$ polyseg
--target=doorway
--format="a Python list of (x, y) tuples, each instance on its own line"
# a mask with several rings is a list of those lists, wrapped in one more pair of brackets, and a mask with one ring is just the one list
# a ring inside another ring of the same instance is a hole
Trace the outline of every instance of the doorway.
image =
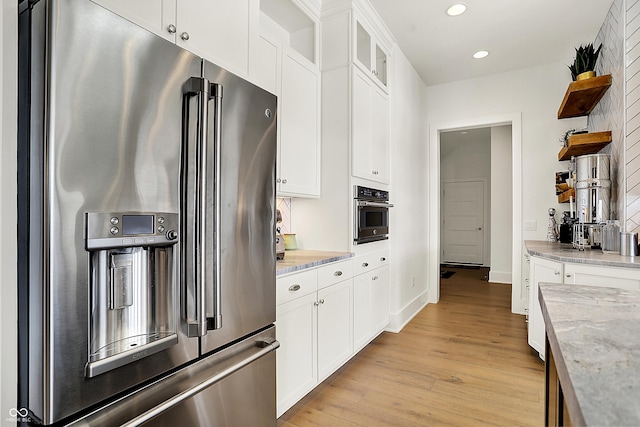
[(512, 172), (511, 205), (509, 216), (511, 265), (512, 313), (524, 313), (526, 304), (526, 293), (522, 288), (522, 259), (523, 247), (521, 226), (522, 222), (522, 208), (521, 187), (522, 183), (521, 168), (522, 161), (521, 116), (520, 112), (481, 118), (456, 120), (444, 123), (429, 124), (429, 198), (430, 202), (429, 217), (429, 302), (435, 302), (439, 300), (440, 292), (439, 275), (442, 258), (441, 243), (441, 220), (442, 215), (441, 184), (440, 180), (441, 172), (440, 158), (441, 146), (441, 133), (450, 131), (507, 125), (511, 125), (511, 168)]

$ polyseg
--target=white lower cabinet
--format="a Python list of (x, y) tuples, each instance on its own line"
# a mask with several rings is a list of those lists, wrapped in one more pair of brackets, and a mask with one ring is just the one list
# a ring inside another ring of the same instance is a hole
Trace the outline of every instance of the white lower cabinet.
[(540, 282), (562, 283), (563, 263), (535, 257), (531, 257), (530, 264), (529, 295), (529, 304), (528, 341), (529, 345), (537, 351), (543, 360), (545, 356), (545, 326), (540, 304), (538, 298), (538, 286)]
[(640, 290), (640, 270), (633, 268), (621, 268), (588, 264), (564, 263), (538, 257), (530, 257), (528, 339), (528, 344), (539, 353), (541, 358), (545, 359), (545, 326), (538, 297), (538, 286), (540, 282), (574, 284), (578, 286), (582, 285), (610, 287), (629, 290)]
[(359, 351), (384, 330), (389, 321), (389, 276), (388, 257), (385, 252), (356, 258), (355, 263), (354, 292), (354, 305), (353, 314), (354, 348), (355, 352)]
[(352, 320), (353, 281), (351, 278), (318, 291), (319, 304), (317, 308), (318, 324), (318, 382), (323, 381), (353, 355), (351, 326)]
[(384, 330), (389, 321), (389, 276), (388, 255), (386, 251), (317, 267), (277, 278), (276, 301), (276, 335), (281, 347), (276, 352), (277, 368), (277, 417), (281, 415), (316, 386), (339, 368), (355, 354)]
[(317, 298), (316, 292), (310, 294), (276, 307), (276, 336), (281, 346), (276, 352), (277, 394), (277, 417), (283, 413), (317, 385), (317, 318), (315, 305)]
[(277, 413), (278, 417), (348, 360), (353, 354), (352, 321), (353, 291), (353, 283), (350, 260), (286, 276), (277, 279), (276, 335), (281, 347), (276, 351), (277, 369)]

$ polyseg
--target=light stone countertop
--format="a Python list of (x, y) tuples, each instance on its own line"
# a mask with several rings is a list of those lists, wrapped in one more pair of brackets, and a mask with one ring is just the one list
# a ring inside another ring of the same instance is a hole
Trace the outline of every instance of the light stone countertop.
[(354, 253), (350, 252), (324, 251), (297, 249), (299, 250), (286, 250), (284, 260), (276, 260), (276, 276), (294, 272), (321, 265), (346, 259), (354, 256)]
[(539, 296), (548, 338), (571, 419), (573, 425), (614, 426), (640, 426), (640, 291), (631, 291), (613, 288), (540, 283)]
[(568, 262), (627, 268), (640, 268), (640, 256), (630, 257), (620, 255), (616, 253), (604, 253), (599, 249), (587, 249), (580, 251), (572, 248), (572, 245), (567, 243), (527, 240), (525, 246), (529, 254), (533, 256), (537, 256), (561, 262)]

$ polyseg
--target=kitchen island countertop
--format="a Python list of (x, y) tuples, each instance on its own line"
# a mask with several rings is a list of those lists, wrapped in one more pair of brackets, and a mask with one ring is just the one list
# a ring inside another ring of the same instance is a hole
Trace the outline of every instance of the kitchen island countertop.
[(586, 249), (582, 251), (572, 248), (572, 244), (564, 243), (533, 240), (528, 240), (524, 242), (528, 253), (533, 256), (536, 256), (562, 262), (566, 262), (628, 268), (640, 268), (640, 256), (630, 257), (626, 256), (622, 256), (616, 253), (604, 253), (599, 249)]
[(354, 253), (350, 252), (327, 251), (309, 250), (297, 249), (299, 250), (289, 250), (285, 251), (285, 259), (276, 261), (276, 275), (281, 275), (294, 272), (321, 265), (346, 259), (354, 256)]
[(548, 338), (565, 400), (573, 425), (622, 426), (640, 425), (640, 334), (637, 326), (640, 322), (640, 291), (632, 291), (603, 287), (553, 284), (540, 283), (539, 296)]

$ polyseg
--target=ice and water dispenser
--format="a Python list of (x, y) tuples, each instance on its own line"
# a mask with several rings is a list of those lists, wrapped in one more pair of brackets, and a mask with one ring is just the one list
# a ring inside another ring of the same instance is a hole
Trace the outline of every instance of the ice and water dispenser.
[(86, 232), (85, 237), (86, 249), (89, 253), (90, 273), (90, 294), (89, 359), (85, 371), (85, 376), (92, 377), (165, 349), (178, 342), (175, 304), (178, 299), (175, 272), (179, 224), (178, 213), (129, 212), (125, 213), (87, 213), (85, 218)]

